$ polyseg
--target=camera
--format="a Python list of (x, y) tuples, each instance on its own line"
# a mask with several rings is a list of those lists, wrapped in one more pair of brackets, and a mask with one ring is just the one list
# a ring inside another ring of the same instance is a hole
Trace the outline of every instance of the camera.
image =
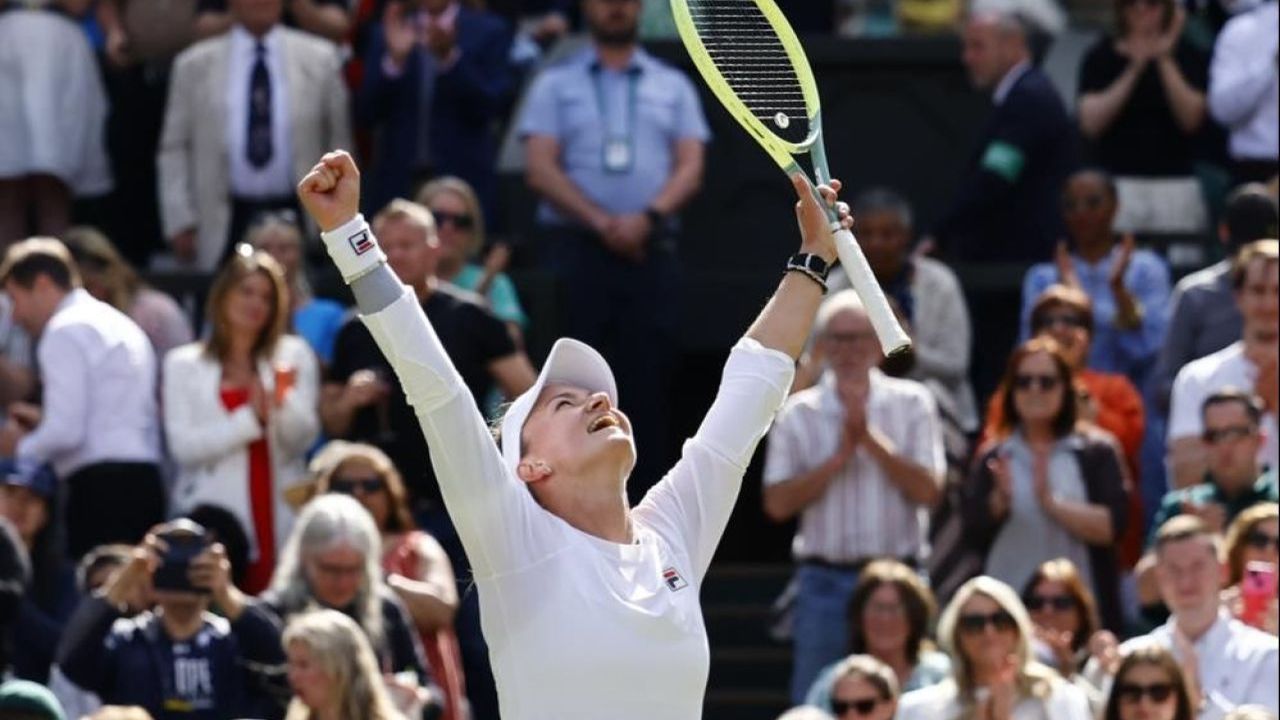
[(204, 527), (188, 519), (180, 519), (165, 524), (155, 535), (168, 546), (153, 577), (153, 586), (158, 590), (207, 594), (209, 589), (193, 587), (188, 576), (188, 571), (191, 560), (202, 553), (210, 545), (209, 536)]

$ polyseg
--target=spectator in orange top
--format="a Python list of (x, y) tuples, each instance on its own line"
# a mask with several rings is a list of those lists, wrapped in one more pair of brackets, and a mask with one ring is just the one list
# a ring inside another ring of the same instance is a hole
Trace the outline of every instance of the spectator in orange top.
[[(1141, 395), (1125, 375), (1091, 370), (1086, 365), (1093, 334), (1093, 313), (1090, 298), (1081, 290), (1056, 284), (1046, 289), (1034, 302), (1030, 316), (1030, 326), (1033, 336), (1048, 335), (1056, 340), (1075, 374), (1079, 418), (1093, 424), (1114, 435), (1122, 449), (1130, 483), (1138, 476), (1140, 451), (1144, 433), (1144, 411)], [(1122, 540), (1120, 557), (1124, 568), (1131, 568), (1140, 557), (1143, 543), (1141, 495), (1131, 489), (1128, 528)], [(1003, 419), (1002, 398), (997, 390), (990, 400), (982, 434), (983, 442), (995, 437)]]

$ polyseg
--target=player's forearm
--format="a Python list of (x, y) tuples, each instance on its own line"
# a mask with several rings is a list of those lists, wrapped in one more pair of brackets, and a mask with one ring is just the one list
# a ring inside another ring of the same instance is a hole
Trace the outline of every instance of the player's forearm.
[(777, 350), (797, 360), (803, 351), (811, 330), (815, 313), (823, 298), (823, 289), (812, 279), (797, 272), (786, 272), (777, 289), (746, 334), (766, 347)]

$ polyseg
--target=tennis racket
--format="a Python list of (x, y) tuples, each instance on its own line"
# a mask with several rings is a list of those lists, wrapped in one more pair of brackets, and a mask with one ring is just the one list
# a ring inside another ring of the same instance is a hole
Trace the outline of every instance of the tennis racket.
[[(773, 0), (669, 0), (678, 32), (702, 77), (720, 102), (788, 175), (801, 172), (815, 185), (829, 183), (830, 175), (823, 142), (819, 96), (806, 55), (792, 28)], [(826, 209), (834, 234), (840, 262), (863, 303), (886, 356), (907, 350), (911, 341), (900, 325), (852, 233), (841, 227), (836, 211), (818, 196), (819, 204)], [(807, 173), (800, 163), (807, 158), (813, 173)]]

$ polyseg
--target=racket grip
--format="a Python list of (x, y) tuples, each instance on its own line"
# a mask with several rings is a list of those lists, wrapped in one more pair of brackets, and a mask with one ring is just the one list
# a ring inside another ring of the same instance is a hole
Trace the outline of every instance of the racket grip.
[(882, 289), (852, 233), (848, 230), (841, 228), (833, 232), (839, 260), (865, 308), (886, 356), (892, 356), (910, 348), (911, 340), (898, 321)]

